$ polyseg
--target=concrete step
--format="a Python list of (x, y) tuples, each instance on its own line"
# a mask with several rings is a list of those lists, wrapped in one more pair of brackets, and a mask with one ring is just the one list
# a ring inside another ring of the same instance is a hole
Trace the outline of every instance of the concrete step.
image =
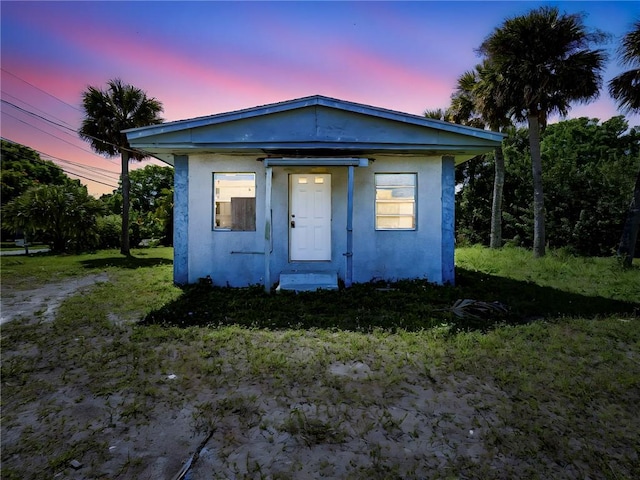
[(298, 291), (315, 291), (319, 289), (323, 289), (334, 290), (338, 289), (338, 280), (337, 273), (327, 272), (296, 272), (292, 273), (281, 273), (279, 284), (276, 291), (285, 290), (300, 292)]

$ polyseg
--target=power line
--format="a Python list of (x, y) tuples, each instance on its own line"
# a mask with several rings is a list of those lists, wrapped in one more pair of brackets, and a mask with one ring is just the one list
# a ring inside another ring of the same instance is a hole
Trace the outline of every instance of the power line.
[(84, 176), (80, 174), (68, 171), (60, 167), (64, 172), (93, 182), (107, 186), (115, 189), (119, 187), (118, 186), (98, 180)]
[(66, 140), (36, 126), (17, 117), (5, 111), (4, 114), (12, 118), (41, 132), (45, 134), (53, 137), (78, 149), (91, 154), (95, 156), (95, 153), (89, 150), (83, 148)]
[[(46, 116), (41, 115), (29, 109), (1, 98), (1, 102), (12, 107), (20, 112), (46, 122), (56, 128), (63, 129), (63, 133), (70, 135), (67, 131), (73, 133), (74, 138), (81, 133), (66, 122), (19, 98), (6, 92), (2, 91), (2, 93), (32, 108), (41, 112)], [(56, 159), (61, 162), (71, 165), (71, 168), (83, 168), (90, 171), (94, 174), (100, 175), (108, 179), (110, 175), (120, 175), (115, 172), (107, 170), (80, 164), (51, 155), (34, 149), (38, 153), (45, 156)], [(16, 120), (47, 135), (51, 136), (85, 152), (104, 158), (92, 151), (84, 149), (36, 126), (5, 111), (3, 113)], [(52, 94), (36, 86), (15, 74), (5, 69), (0, 67), (2, 71), (12, 76), (35, 89), (83, 114), (83, 111)], [(108, 145), (114, 146), (119, 150), (123, 150), (138, 154), (142, 154), (146, 156), (152, 156), (149, 152), (128, 148), (124, 148), (120, 146), (96, 137), (83, 135), (84, 136)], [(60, 166), (61, 169), (66, 173), (114, 188), (118, 187), (83, 175), (66, 170)], [(58, 121), (52, 120), (46, 117), (51, 117)], [(107, 173), (102, 173), (98, 170), (101, 170)], [(107, 160), (112, 161), (112, 159), (106, 158)]]
[[(109, 175), (113, 175), (116, 177), (120, 177), (120, 172), (105, 169), (91, 165), (88, 165), (61, 158), (56, 156), (37, 149), (32, 147), (28, 147), (36, 152), (49, 158), (53, 161), (58, 161), (68, 163), (72, 165), (94, 171), (95, 173), (99, 173), (105, 176)], [(16, 143), (11, 140), (4, 137), (0, 137), (4, 140), (12, 143)]]
[[(22, 112), (40, 119), (57, 126), (73, 132), (80, 135), (79, 131), (53, 121), (27, 109), (21, 107), (10, 102), (6, 100), (2, 99), (2, 103), (5, 103), (21, 111)], [(105, 144), (115, 147), (119, 150), (123, 150), (132, 153), (140, 154), (141, 153), (146, 156), (153, 156), (148, 152), (138, 149), (127, 148), (110, 142), (100, 138), (89, 135), (83, 134), (82, 135)], [(14, 115), (12, 117), (17, 119)]]
[[(107, 179), (108, 180), (116, 181), (120, 178), (118, 174), (112, 173), (108, 174), (93, 170), (91, 167), (66, 160), (61, 159), (57, 159), (54, 163), (59, 163), (61, 162), (70, 165), (66, 168), (74, 168), (78, 169), (87, 170), (93, 175), (98, 175)], [(37, 152), (42, 156), (49, 157), (49, 155), (41, 152)], [(45, 158), (45, 160), (49, 160), (49, 158)]]
[[(118, 188), (118, 185), (109, 184), (99, 180), (85, 176), (84, 175), (69, 171), (58, 165), (61, 170), (66, 173), (72, 175), (100, 184), (113, 188)], [(42, 164), (47, 165), (46, 162), (41, 159), (29, 158), (22, 156), (17, 157), (23, 160), (34, 161)], [(10, 142), (14, 144), (21, 145), (9, 139), (3, 138), (3, 140)]]
[(70, 127), (72, 127), (72, 125), (65, 121), (56, 117), (55, 115), (49, 114), (43, 110), (7, 92), (3, 90), (1, 90), (2, 95), (8, 96), (32, 108), (52, 117), (53, 118), (65, 124)]
[(1, 102), (9, 105), (17, 109), (22, 112), (40, 119), (45, 121), (49, 123), (62, 128), (68, 130), (77, 134), (77, 130), (72, 127), (56, 122), (36, 113), (3, 99), (1, 99)]
[[(46, 121), (47, 125), (51, 125), (57, 130), (66, 135), (76, 140), (80, 140), (78, 136), (72, 128), (56, 123), (15, 104), (6, 100), (2, 99), (1, 102), (6, 105), (17, 110), (19, 113), (33, 117), (37, 120)], [(35, 128), (66, 143), (70, 143), (61, 137), (52, 133), (44, 131), (35, 126), (34, 124), (23, 121), (22, 122)], [(89, 150), (83, 149), (76, 144), (72, 143), (73, 146), (89, 153), (95, 154)], [(13, 118), (18, 120), (18, 118), (8, 113), (5, 109), (1, 112)], [(18, 98), (19, 102), (23, 100)]]
[(72, 108), (82, 113), (84, 112), (73, 105), (68, 103), (52, 94), (34, 85), (26, 80), (11, 72), (5, 69), (0, 67), (1, 70), (26, 84), (47, 95)]
[[(84, 114), (85, 112), (72, 105), (68, 103), (56, 96), (34, 85), (15, 74), (5, 69), (0, 67), (1, 70), (10, 75), (38, 90), (53, 98), (70, 107)], [(101, 142), (105, 144), (113, 146), (121, 150), (129, 151), (129, 152), (138, 154), (141, 153), (146, 156), (152, 156), (151, 152), (145, 152), (144, 150), (127, 148), (109, 142), (99, 138), (88, 135), (87, 137)], [(24, 110), (30, 114), (38, 116), (36, 113), (30, 112), (25, 109)], [(79, 134), (79, 130), (72, 130), (74, 133)], [(55, 123), (47, 119), (42, 118), (48, 122)], [(69, 127), (61, 126), (64, 128), (70, 129)]]
[(87, 165), (60, 158), (35, 149), (34, 150), (42, 155), (44, 155), (53, 160), (68, 163), (72, 165), (90, 170), (96, 173), (104, 175), (104, 176), (113, 175), (116, 177), (120, 177), (120, 173), (105, 169), (104, 169), (90, 165)]

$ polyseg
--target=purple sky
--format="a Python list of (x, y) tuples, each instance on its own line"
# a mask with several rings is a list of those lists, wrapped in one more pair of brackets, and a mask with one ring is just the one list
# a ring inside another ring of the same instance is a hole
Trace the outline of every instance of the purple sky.
[[(104, 88), (107, 80), (118, 77), (163, 102), (165, 120), (185, 119), (317, 94), (421, 115), (425, 109), (447, 108), (458, 77), (480, 61), (474, 51), (488, 34), (508, 17), (523, 14), (540, 5), (558, 5), (562, 11), (587, 13), (586, 24), (612, 34), (612, 42), (606, 46), (612, 53), (605, 82), (621, 71), (612, 54), (620, 38), (640, 16), (640, 2), (428, 2), (16, 2), (0, 2), (1, 34), (2, 137), (32, 147), (67, 170), (109, 184), (104, 185), (82, 179), (96, 195), (111, 191), (117, 183), (120, 162), (91, 153), (89, 145), (71, 131), (78, 129), (82, 118), (81, 94), (88, 85)], [(598, 102), (573, 107), (569, 117), (588, 116), (605, 120), (619, 113), (604, 89)], [(13, 105), (68, 127), (63, 128), (20, 110)], [(631, 125), (640, 125), (640, 115), (627, 116)]]

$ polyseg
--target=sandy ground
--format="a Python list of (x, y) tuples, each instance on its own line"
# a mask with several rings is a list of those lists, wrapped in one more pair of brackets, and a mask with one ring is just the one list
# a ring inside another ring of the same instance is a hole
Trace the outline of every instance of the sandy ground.
[(19, 318), (31, 319), (37, 316), (46, 321), (52, 320), (59, 305), (69, 296), (78, 293), (81, 289), (99, 282), (105, 282), (109, 279), (106, 274), (97, 274), (83, 277), (79, 277), (60, 282), (50, 283), (36, 289), (26, 290), (13, 290), (3, 287), (0, 299), (0, 324)]
[[(377, 370), (368, 361), (333, 361), (318, 375), (324, 379), (316, 385), (279, 384), (278, 376), (247, 381), (248, 375), (234, 383), (232, 374), (216, 388), (202, 384), (186, 392), (183, 379), (167, 371), (150, 372), (147, 377), (153, 386), (152, 401), (137, 406), (130, 390), (104, 395), (90, 394), (89, 383), (100, 377), (77, 366), (71, 372), (54, 363), (54, 355), (45, 351), (34, 352), (33, 344), (29, 342), (3, 355), (3, 362), (22, 356), (34, 359), (38, 367), (28, 378), (29, 385), (44, 385), (36, 396), (16, 402), (3, 397), (3, 413), (2, 434), (3, 464), (14, 471), (23, 471), (24, 475), (8, 478), (101, 479), (213, 479), (267, 478), (298, 479), (325, 478), (450, 478), (452, 465), (471, 467), (482, 458), (483, 465), (495, 473), (492, 478), (509, 478), (510, 458), (494, 457), (485, 448), (485, 438), (503, 426), (492, 413), (496, 405), (505, 403), (506, 394), (493, 386), (465, 376), (420, 375), (415, 367), (401, 382), (389, 383), (382, 366)], [(105, 274), (51, 284), (28, 292), (2, 292), (2, 321), (23, 322), (30, 318), (52, 319), (60, 303), (70, 295), (79, 294), (95, 283), (109, 281)], [(57, 453), (72, 452), (53, 468), (50, 451), (24, 457), (21, 444), (26, 437), (36, 442), (60, 442)], [(93, 348), (107, 355), (109, 342), (123, 339), (84, 339), (79, 336), (71, 342), (87, 342), (87, 356)], [(566, 468), (555, 478), (579, 478)], [(301, 362), (315, 354), (312, 350), (299, 352)], [(66, 349), (65, 345), (51, 345), (52, 349)]]

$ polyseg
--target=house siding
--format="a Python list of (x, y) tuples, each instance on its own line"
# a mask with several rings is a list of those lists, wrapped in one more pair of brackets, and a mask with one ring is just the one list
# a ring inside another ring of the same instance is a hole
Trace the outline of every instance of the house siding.
[[(443, 265), (444, 256), (453, 251), (453, 244), (445, 248), (442, 243), (449, 235), (442, 222), (448, 214), (448, 203), (453, 204), (453, 190), (442, 193), (443, 181), (448, 181), (449, 173), (444, 174), (442, 157), (378, 155), (368, 167), (354, 168), (353, 254), (353, 282), (365, 282), (376, 279), (393, 280), (405, 278), (423, 278), (436, 283), (448, 281), (447, 267)], [(216, 154), (190, 155), (186, 169), (179, 158), (176, 168), (176, 181), (181, 177), (185, 190), (189, 191), (187, 230), (184, 241), (192, 240), (187, 253), (180, 247), (175, 254), (188, 255), (188, 282), (193, 283), (209, 274), (215, 284), (235, 287), (264, 283), (265, 255), (265, 169), (255, 156)], [(271, 282), (277, 283), (280, 273), (295, 271), (321, 271), (336, 272), (343, 280), (346, 274), (348, 169), (344, 167), (273, 167), (272, 188), (272, 250), (269, 258)], [(331, 173), (332, 191), (332, 252), (330, 262), (289, 262), (289, 174), (310, 173)], [(252, 172), (256, 174), (256, 232), (212, 231), (212, 176), (214, 172)], [(416, 210), (417, 229), (410, 231), (375, 231), (375, 173), (417, 173), (418, 188)], [(180, 266), (184, 264), (184, 259), (179, 257)], [(176, 282), (179, 273), (176, 266)], [(184, 275), (184, 266), (179, 269)]]
[[(406, 278), (423, 278), (437, 283), (441, 282), (440, 232), (441, 208), (440, 181), (441, 163), (440, 157), (378, 157), (369, 169), (358, 169), (356, 177), (355, 200), (356, 207), (364, 203), (366, 210), (354, 216), (354, 281), (363, 282), (374, 280), (396, 280)], [(403, 173), (417, 173), (416, 230), (375, 230), (375, 209), (374, 204), (375, 192), (374, 173)]]
[(191, 241), (189, 253), (189, 282), (193, 283), (206, 276), (210, 276), (216, 285), (243, 286), (261, 283), (264, 272), (264, 232), (258, 227), (256, 231), (213, 231), (213, 173), (256, 173), (256, 226), (264, 225), (264, 169), (255, 157), (248, 157), (225, 155), (194, 155), (189, 157), (189, 209), (192, 220), (189, 225), (189, 237)]

